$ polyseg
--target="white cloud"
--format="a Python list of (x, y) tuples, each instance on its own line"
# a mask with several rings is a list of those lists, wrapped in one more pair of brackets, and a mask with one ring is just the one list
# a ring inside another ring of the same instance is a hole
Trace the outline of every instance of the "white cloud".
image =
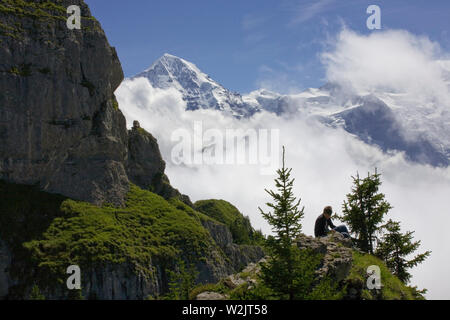
[(403, 30), (390, 30), (371, 33), (367, 35), (362, 35), (344, 28), (337, 36), (332, 43), (328, 52), (322, 53), (322, 60), (326, 68), (326, 79), (331, 82), (336, 82), (351, 91), (355, 91), (361, 94), (373, 93), (394, 108), (397, 119), (402, 126), (401, 131), (406, 139), (413, 140), (424, 138), (441, 144), (443, 149), (450, 149), (450, 61), (448, 53), (442, 51), (438, 43), (432, 41), (426, 37), (415, 35)]
[[(342, 202), (352, 186), (351, 176), (358, 171), (363, 175), (377, 167), (382, 174), (383, 184), (381, 190), (393, 206), (389, 216), (401, 221), (403, 230), (416, 230), (416, 239), (422, 240), (422, 250), (433, 250), (431, 257), (413, 272), (412, 284), (429, 289), (429, 298), (449, 298), (450, 283), (445, 280), (450, 260), (447, 245), (450, 241), (450, 233), (446, 230), (450, 224), (450, 213), (448, 209), (448, 196), (450, 192), (450, 168), (433, 168), (429, 166), (408, 163), (400, 153), (387, 155), (375, 147), (367, 145), (340, 129), (332, 129), (292, 114), (287, 118), (263, 112), (248, 120), (238, 120), (210, 110), (185, 111), (185, 103), (178, 92), (155, 89), (144, 79), (124, 80), (116, 92), (120, 107), (127, 119), (128, 127), (136, 119), (157, 138), (163, 156), (167, 163), (167, 173), (173, 185), (194, 200), (216, 198), (228, 200), (250, 217), (253, 225), (267, 233), (270, 229), (259, 213), (257, 208), (270, 200), (263, 188), (273, 188), (273, 176), (262, 176), (257, 165), (208, 165), (176, 166), (170, 161), (171, 149), (175, 143), (169, 139), (176, 129), (184, 128), (192, 132), (194, 121), (202, 120), (204, 129), (211, 128), (222, 130), (229, 128), (272, 128), (280, 130), (280, 145), (286, 145), (286, 164), (293, 169), (293, 175), (296, 179), (295, 190), (305, 208), (303, 231), (307, 234), (312, 234), (315, 219), (325, 205), (331, 205), (340, 213)], [(424, 38), (418, 38), (403, 32), (375, 33), (369, 36), (360, 36), (345, 29), (339, 37), (334, 50), (324, 55), (329, 79), (339, 82), (346, 82), (361, 89), (387, 86), (391, 89), (408, 91), (415, 90), (427, 97), (427, 92), (446, 98), (439, 69), (435, 65), (437, 46)]]
[(445, 72), (443, 67), (448, 63), (444, 60), (438, 60), (442, 55), (439, 44), (431, 41), (426, 37), (420, 37), (403, 30), (392, 30), (377, 32), (373, 32), (368, 35), (361, 35), (345, 28), (338, 35), (332, 50), (323, 54), (322, 58), (327, 70), (326, 74), (327, 80), (350, 85), (358, 91), (367, 91), (386, 90), (398, 92), (416, 93), (414, 97), (421, 97), (427, 99), (434, 96), (449, 104), (448, 85), (444, 76)]

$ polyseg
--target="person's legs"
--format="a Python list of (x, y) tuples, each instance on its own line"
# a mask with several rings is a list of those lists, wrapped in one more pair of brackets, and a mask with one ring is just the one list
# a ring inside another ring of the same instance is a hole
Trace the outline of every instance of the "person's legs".
[(342, 225), (335, 227), (334, 230), (342, 234), (345, 238), (349, 238), (350, 236), (350, 235), (346, 226), (345, 225)]
[(334, 230), (341, 233), (344, 232), (348, 233), (347, 227), (344, 225), (340, 225), (336, 227), (335, 226)]

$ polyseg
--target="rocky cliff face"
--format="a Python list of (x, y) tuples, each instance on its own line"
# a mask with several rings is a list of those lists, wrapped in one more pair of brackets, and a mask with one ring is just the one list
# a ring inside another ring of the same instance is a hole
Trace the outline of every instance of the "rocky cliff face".
[[(87, 6), (81, 0), (56, 1), (56, 3), (33, 1), (26, 2), (4, 1), (0, 13), (1, 39), (0, 54), (0, 150), (0, 178), (7, 181), (25, 184), (37, 184), (44, 190), (99, 204), (109, 202), (120, 206), (129, 187), (124, 165), (127, 155), (127, 134), (125, 120), (118, 108), (113, 92), (122, 81), (123, 74), (116, 52), (109, 44), (99, 24), (91, 15)], [(82, 30), (69, 30), (66, 25), (66, 8), (72, 4), (80, 6), (82, 18)]]
[[(221, 249), (229, 261), (228, 268), (224, 273), (228, 275), (234, 271), (232, 270), (239, 270), (241, 269), (250, 263), (257, 261), (264, 257), (264, 253), (261, 247), (252, 245), (238, 245), (234, 243), (230, 230), (223, 224), (210, 221), (203, 221), (203, 225), (209, 232), (215, 242)], [(218, 280), (224, 277), (222, 276), (218, 276)], [(206, 282), (215, 282), (210, 279)]]
[(0, 239), (0, 297), (4, 297), (8, 294), (9, 288), (13, 283), (11, 276), (9, 271), (12, 260), (12, 256), (10, 251), (6, 243)]
[[(164, 173), (165, 165), (158, 148), (156, 140), (137, 125), (128, 134), (124, 117), (119, 109), (113, 92), (123, 80), (123, 73), (115, 49), (109, 45), (101, 26), (91, 15), (88, 6), (81, 0), (39, 1), (19, 1), (7, 0), (0, 11), (0, 85), (2, 89), (0, 95), (0, 179), (14, 183), (39, 185), (42, 190), (101, 205), (107, 203), (122, 205), (130, 182), (168, 197), (182, 195), (171, 187)], [(66, 7), (77, 4), (81, 9), (81, 30), (69, 30), (66, 25)], [(188, 204), (190, 199), (183, 197)]]
[[(150, 276), (136, 269), (136, 266), (129, 264), (123, 264), (121, 265), (107, 265), (102, 268), (93, 269), (88, 271), (86, 279), (83, 282), (83, 291), (87, 298), (104, 299), (144, 299), (150, 296), (156, 297), (165, 293), (167, 288), (167, 276), (164, 269), (156, 263), (153, 267), (154, 271), (154, 276)], [(212, 222), (204, 224), (219, 247), (212, 247), (209, 255), (204, 260), (196, 262), (195, 266), (199, 273), (196, 283), (214, 283), (225, 277), (238, 271), (248, 264), (258, 261), (264, 257), (264, 253), (260, 247), (251, 245), (245, 246), (234, 244), (230, 231), (225, 226)], [(61, 293), (61, 296), (52, 296), (55, 298), (63, 298), (65, 293)], [(46, 297), (52, 297), (48, 292)]]

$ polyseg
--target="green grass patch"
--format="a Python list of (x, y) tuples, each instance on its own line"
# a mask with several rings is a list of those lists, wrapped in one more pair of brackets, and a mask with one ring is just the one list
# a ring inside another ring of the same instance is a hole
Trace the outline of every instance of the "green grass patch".
[(119, 105), (116, 99), (114, 98), (112, 102), (113, 106), (113, 107), (115, 110), (119, 110)]
[[(380, 268), (382, 289), (381, 290), (381, 298), (384, 300), (411, 300), (415, 299), (412, 289), (399, 280), (396, 276), (391, 273), (383, 261), (372, 255), (368, 254), (364, 254), (354, 251), (353, 254), (353, 265), (347, 280), (352, 281), (359, 281), (363, 283), (364, 288), (367, 280), (367, 268), (372, 265), (376, 265)], [(375, 295), (367, 289), (363, 289), (362, 297), (366, 299), (374, 299)]]
[(206, 284), (200, 284), (193, 288), (189, 294), (189, 298), (190, 300), (194, 300), (198, 294), (202, 293), (203, 292), (215, 292), (223, 294), (229, 294), (231, 290), (225, 285), (223, 280), (222, 280), (215, 284), (208, 283)]
[[(158, 195), (131, 185), (126, 201), (126, 207), (118, 208), (107, 205), (100, 207), (84, 202), (68, 199), (64, 197), (39, 191), (35, 187), (17, 185), (0, 182), (0, 191), (4, 197), (0, 204), (0, 232), (2, 240), (6, 240), (21, 263), (14, 265), (13, 274), (29, 283), (36, 283), (40, 289), (51, 288), (65, 283), (66, 269), (70, 264), (77, 264), (83, 269), (87, 268), (104, 267), (106, 263), (117, 264), (128, 262), (138, 270), (149, 276), (153, 275), (152, 265), (156, 264), (171, 266), (175, 260), (181, 257), (191, 260), (207, 256), (214, 244), (208, 232), (201, 224), (198, 218), (174, 206)], [(20, 295), (19, 287), (16, 294)]]
[(40, 2), (20, 0), (2, 0), (2, 4), (0, 4), (0, 12), (9, 15), (14, 15), (20, 17), (29, 17), (35, 19), (39, 19), (43, 20), (54, 19), (67, 20), (66, 8), (60, 4), (63, 2), (59, 0), (51, 1), (44, 1)]
[[(2, 0), (0, 7), (0, 19), (4, 17), (8, 18), (12, 17), (17, 18), (31, 19), (33, 23), (33, 28), (52, 29), (55, 25), (60, 30), (66, 28), (66, 22), (69, 15), (66, 8), (61, 0), (45, 1), (8, 0)], [(5, 19), (4, 23), (0, 23), (0, 35), (10, 37), (16, 40), (21, 40), (24, 33), (24, 24), (22, 19)], [(96, 32), (101, 31), (100, 23), (93, 16), (83, 16), (83, 10), (82, 8), (81, 17), (81, 26), (84, 32), (88, 32), (92, 31)]]
[(202, 200), (195, 202), (194, 206), (198, 211), (202, 212), (218, 221), (223, 223), (227, 225), (231, 225), (235, 220), (241, 218), (242, 216), (238, 209), (228, 202), (223, 200), (208, 199), (210, 200)]
[(264, 239), (261, 232), (253, 230), (249, 218), (245, 216), (235, 207), (230, 203), (224, 200), (208, 199), (210, 200), (201, 200), (194, 203), (195, 209), (212, 218), (226, 225), (230, 230), (232, 234), (234, 242), (240, 244), (262, 244)]

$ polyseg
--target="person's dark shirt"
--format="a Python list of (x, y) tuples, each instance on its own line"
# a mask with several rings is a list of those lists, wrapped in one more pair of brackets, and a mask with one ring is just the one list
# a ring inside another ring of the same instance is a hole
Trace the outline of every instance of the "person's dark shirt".
[(322, 215), (319, 215), (317, 219), (316, 218), (314, 233), (316, 238), (317, 237), (321, 237), (326, 236), (328, 232), (328, 228), (335, 228), (334, 224), (332, 223), (331, 218), (327, 220), (323, 213)]

